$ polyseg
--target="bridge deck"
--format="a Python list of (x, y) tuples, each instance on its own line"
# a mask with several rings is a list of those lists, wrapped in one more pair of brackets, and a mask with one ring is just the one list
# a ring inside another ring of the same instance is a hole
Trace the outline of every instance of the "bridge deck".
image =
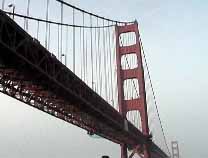
[[(3, 12), (0, 10), (0, 91), (27, 104), (63, 120), (85, 129), (90, 133), (93, 133), (101, 136), (119, 144), (125, 143), (131, 148), (139, 144), (144, 144), (148, 139), (135, 127), (128, 121), (125, 120), (118, 112), (74, 74), (69, 69), (56, 59), (57, 58), (53, 55), (27, 33)], [(163, 157), (167, 157), (163, 151), (152, 142), (152, 152), (156, 153)]]

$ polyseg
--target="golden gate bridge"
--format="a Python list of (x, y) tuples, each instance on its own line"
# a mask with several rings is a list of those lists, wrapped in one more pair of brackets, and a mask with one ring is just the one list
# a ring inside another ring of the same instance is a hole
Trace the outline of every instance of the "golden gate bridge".
[[(154, 91), (139, 31), (139, 26), (137, 21), (118, 21), (97, 15), (77, 7), (61, 0), (45, 0), (41, 4), (37, 4), (32, 0), (28, 0), (26, 6), (22, 7), (20, 2), (11, 3), (7, 6), (8, 2), (3, 0), (0, 12), (0, 91), (7, 95), (53, 116), (75, 125), (86, 130), (91, 135), (95, 134), (121, 145), (121, 158), (130, 158), (136, 155), (146, 158), (165, 158), (171, 156), (168, 147), (162, 124), (160, 118)], [(34, 4), (40, 8), (41, 12), (37, 16), (37, 10), (33, 10)]]

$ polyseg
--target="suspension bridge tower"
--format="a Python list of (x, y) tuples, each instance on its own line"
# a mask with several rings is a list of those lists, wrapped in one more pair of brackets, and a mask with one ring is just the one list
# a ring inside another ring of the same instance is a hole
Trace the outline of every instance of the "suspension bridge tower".
[[(141, 120), (140, 120), (142, 128), (142, 133), (148, 138), (150, 135), (149, 136), (148, 118), (147, 112), (146, 95), (145, 89), (144, 72), (142, 61), (141, 47), (139, 33), (138, 27), (138, 23), (136, 21), (132, 24), (128, 24), (121, 26), (116, 25), (116, 55), (117, 67), (117, 71), (118, 97), (119, 111), (122, 116), (126, 119), (127, 112), (134, 111), (139, 111)], [(138, 83), (139, 87), (137, 91), (139, 92), (139, 96), (138, 97), (134, 99), (126, 100), (124, 94), (124, 81), (129, 79), (131, 80), (135, 79)], [(123, 56), (128, 55), (132, 54), (136, 56), (137, 63), (137, 67), (132, 69), (131, 68), (127, 69), (122, 69), (121, 62), (122, 55)], [(121, 41), (121, 35), (123, 34), (127, 34), (132, 32), (135, 36), (135, 40), (136, 39), (135, 43), (131, 45), (126, 45), (124, 46)], [(128, 157), (126, 144), (121, 144), (121, 158), (126, 158)], [(140, 147), (145, 149), (144, 150), (144, 158), (150, 158), (150, 153), (148, 148), (148, 144), (145, 144)]]
[(179, 158), (179, 148), (178, 141), (173, 141), (171, 142), (172, 152), (172, 158)]

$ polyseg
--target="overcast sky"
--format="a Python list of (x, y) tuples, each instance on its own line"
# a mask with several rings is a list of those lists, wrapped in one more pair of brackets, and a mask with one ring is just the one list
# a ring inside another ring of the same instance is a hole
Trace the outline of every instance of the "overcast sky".
[[(208, 66), (208, 46), (207, 42), (208, 36), (208, 22), (207, 18), (208, 14), (208, 1), (204, 0), (131, 0), (126, 1), (122, 0), (67, 0), (70, 2), (92, 12), (115, 19), (124, 20), (132, 20), (137, 19), (151, 73), (153, 83), (156, 93), (160, 113), (167, 138), (169, 144), (171, 140), (179, 140), (179, 145), (181, 158), (208, 158), (208, 151), (206, 150), (208, 129), (207, 124), (208, 117), (207, 112), (208, 99), (207, 95), (208, 83), (208, 75), (206, 69)], [(107, 154), (114, 158), (119, 158), (119, 146), (106, 140), (89, 138), (86, 132), (62, 121), (52, 117), (33, 108), (19, 102), (0, 93), (0, 157), (5, 158), (31, 158), (35, 157), (44, 158), (63, 158), (67, 157), (84, 158), (99, 158), (102, 154)]]

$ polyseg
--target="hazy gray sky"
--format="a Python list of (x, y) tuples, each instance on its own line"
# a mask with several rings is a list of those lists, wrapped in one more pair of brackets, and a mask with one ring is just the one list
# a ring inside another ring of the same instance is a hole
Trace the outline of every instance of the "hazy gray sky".
[[(208, 76), (206, 71), (208, 55), (208, 47), (207, 43), (208, 31), (208, 22), (207, 18), (208, 12), (208, 1), (204, 0), (139, 0), (131, 0), (127, 1), (121, 0), (99, 0), (74, 0), (70, 2), (95, 13), (116, 19), (125, 20), (138, 20), (141, 34), (148, 62), (150, 67), (152, 79), (156, 93), (160, 114), (168, 141), (174, 140), (178, 140), (180, 149), (181, 158), (208, 158), (208, 151), (206, 150), (208, 129), (207, 124), (208, 117), (207, 112), (208, 96), (207, 98), (208, 80)], [(84, 157), (91, 158), (99, 158), (102, 154), (107, 154), (115, 158), (119, 157), (119, 146), (106, 140), (89, 138), (86, 132), (66, 123), (41, 112), (1, 94), (0, 95), (0, 157), (5, 158), (24, 158), (29, 157), (52, 158), (73, 157), (80, 158)]]

